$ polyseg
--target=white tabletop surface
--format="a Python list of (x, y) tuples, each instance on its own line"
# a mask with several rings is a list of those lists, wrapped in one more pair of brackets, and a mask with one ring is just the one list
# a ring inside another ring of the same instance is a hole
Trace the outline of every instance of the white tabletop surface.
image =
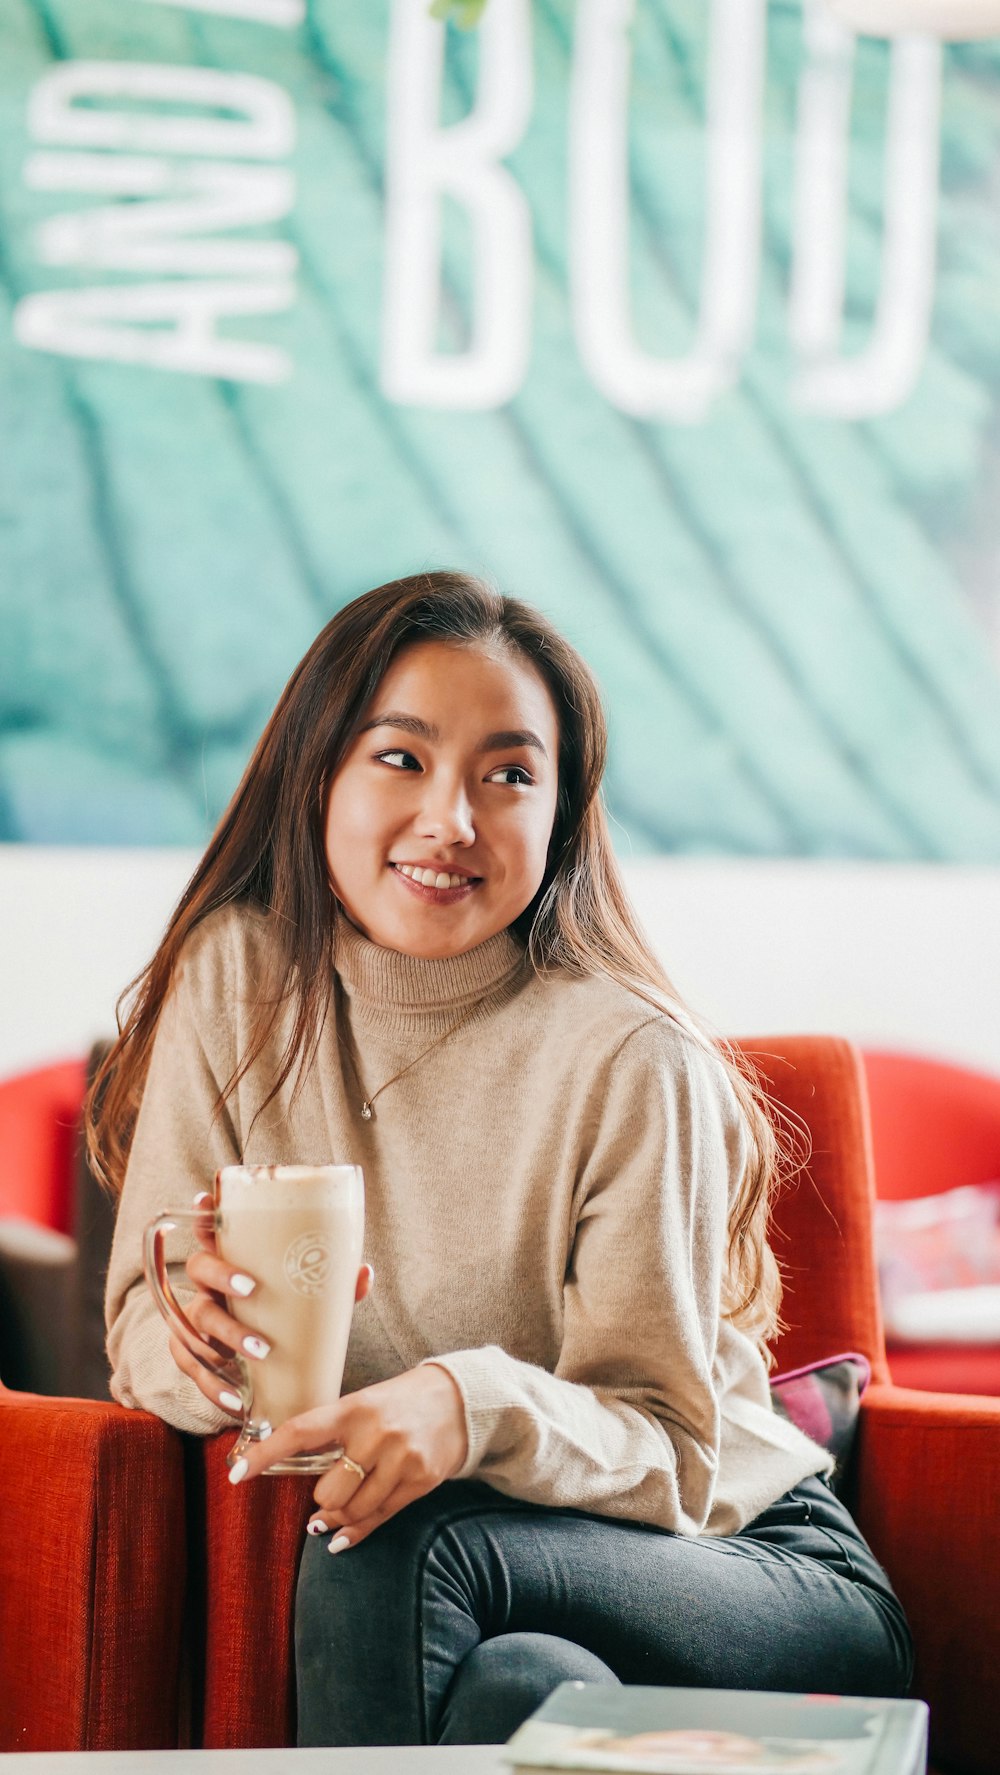
[(128, 1751), (124, 1752), (68, 1752), (8, 1753), (2, 1757), (2, 1775), (55, 1775), (146, 1775), (237, 1775), (305, 1775), (407, 1775), (511, 1775), (511, 1764), (500, 1761), (502, 1746), (388, 1747), (362, 1748)]

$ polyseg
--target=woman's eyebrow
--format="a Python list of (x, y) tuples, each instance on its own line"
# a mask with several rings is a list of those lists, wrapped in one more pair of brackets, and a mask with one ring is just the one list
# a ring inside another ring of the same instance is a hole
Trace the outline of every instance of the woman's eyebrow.
[[(392, 727), (414, 735), (433, 743), (439, 741), (441, 736), (438, 728), (419, 717), (400, 711), (385, 711), (372, 718), (359, 729), (359, 734), (382, 726)], [(475, 749), (481, 754), (522, 747), (536, 749), (543, 757), (547, 757), (546, 747), (540, 737), (532, 730), (501, 730), (486, 735)]]
[(382, 726), (393, 727), (433, 742), (440, 740), (440, 732), (436, 727), (420, 718), (398, 711), (388, 711), (379, 714), (362, 725), (358, 732), (363, 733)]
[(546, 749), (540, 737), (531, 730), (503, 730), (486, 735), (477, 748), (480, 753), (522, 747), (537, 749), (543, 757), (547, 757)]

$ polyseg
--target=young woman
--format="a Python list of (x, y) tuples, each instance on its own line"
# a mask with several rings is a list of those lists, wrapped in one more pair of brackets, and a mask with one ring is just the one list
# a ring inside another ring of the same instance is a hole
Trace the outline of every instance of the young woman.
[[(732, 1056), (700, 1031), (643, 943), (616, 872), (599, 797), (606, 736), (597, 689), (582, 660), (539, 614), (464, 575), (436, 571), (363, 595), (333, 619), (298, 666), (147, 972), (93, 1096), (93, 1149), (122, 1198), (107, 1288), (114, 1394), (192, 1432), (224, 1427), (238, 1401), (169, 1339), (140, 1276), (140, 1229), (180, 1186), (196, 1192), (227, 1162), (357, 1161), (366, 1175), (366, 1255), (341, 1401), (282, 1426), (231, 1472), (242, 1483), (291, 1452), (342, 1447), (344, 1454), (319, 1480), (299, 1584), (296, 1628), (301, 1743), (496, 1742), (564, 1678), (895, 1694), (909, 1682), (910, 1636), (888, 1581), (825, 1481), (827, 1455), (770, 1409), (765, 1342), (776, 1326), (780, 1284), (765, 1232), (777, 1144), (764, 1107)], [(224, 1308), (234, 1281), (209, 1242), (192, 1256), (168, 1247), (200, 1333), (218, 1349), (243, 1349), (246, 1332)]]

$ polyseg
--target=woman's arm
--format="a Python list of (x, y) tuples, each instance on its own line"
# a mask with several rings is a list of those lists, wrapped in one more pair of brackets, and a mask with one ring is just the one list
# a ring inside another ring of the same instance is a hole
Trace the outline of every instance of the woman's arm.
[(689, 1038), (658, 1017), (629, 1036), (611, 1063), (597, 1128), (580, 1180), (577, 1219), (564, 1282), (564, 1340), (554, 1375), (493, 1348), (466, 1350), (434, 1358), (454, 1378), (464, 1400), (470, 1449), (459, 1477), (476, 1477), (530, 1502), (583, 1509), (690, 1534), (700, 1532), (711, 1507), (719, 1450), (719, 1410), (712, 1379), (731, 1193), (742, 1175), (746, 1150), (743, 1118), (723, 1066)]
[[(190, 1204), (197, 1193), (211, 1187), (216, 1169), (241, 1160), (240, 1141), (229, 1104), (216, 1116), (216, 1100), (235, 1067), (235, 987), (228, 964), (228, 940), (221, 920), (212, 920), (194, 933), (162, 1009), (137, 1122), (118, 1214), (108, 1274), (105, 1307), (113, 1396), (125, 1405), (146, 1408), (180, 1429), (206, 1434), (233, 1423), (176, 1365), (168, 1347), (168, 1332), (145, 1283), (142, 1268), (142, 1236), (145, 1225), (165, 1208)], [(165, 1248), (171, 1282), (182, 1301), (193, 1292), (183, 1265), (193, 1242), (180, 1230), (166, 1236)]]

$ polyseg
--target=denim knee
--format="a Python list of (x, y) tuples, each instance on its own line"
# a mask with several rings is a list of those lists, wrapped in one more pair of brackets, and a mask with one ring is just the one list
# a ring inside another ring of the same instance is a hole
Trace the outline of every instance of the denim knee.
[(527, 1632), (503, 1634), (480, 1643), (464, 1658), (450, 1686), (436, 1727), (435, 1742), (446, 1744), (503, 1743), (563, 1680), (615, 1684), (619, 1680), (603, 1661), (576, 1644), (553, 1635)]
[(296, 1651), (300, 1745), (412, 1744), (434, 1742), (431, 1733), (456, 1670), (482, 1636), (482, 1625), (491, 1612), (495, 1567), (489, 1537), (476, 1532), (470, 1520), (491, 1496), (481, 1487), (455, 1482), (406, 1508), (353, 1548), (330, 1559), (325, 1538), (306, 1542), (300, 1568), (296, 1612)]

